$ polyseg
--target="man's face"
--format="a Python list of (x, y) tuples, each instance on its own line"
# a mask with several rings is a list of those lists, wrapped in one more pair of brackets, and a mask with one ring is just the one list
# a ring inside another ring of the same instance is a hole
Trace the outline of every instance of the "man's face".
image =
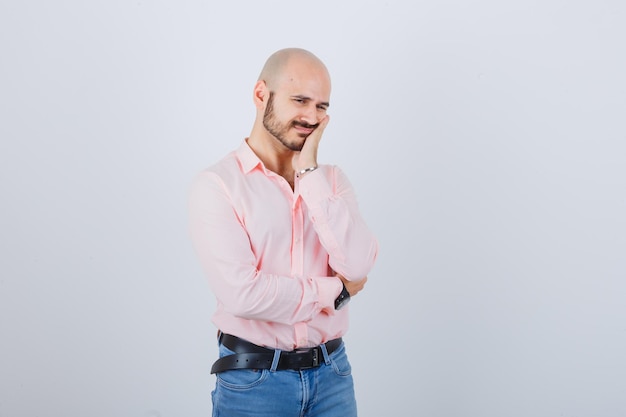
[(326, 114), (330, 92), (330, 83), (320, 82), (318, 77), (312, 77), (300, 82), (294, 77), (287, 83), (281, 85), (279, 91), (270, 91), (263, 118), (263, 124), (266, 130), (284, 146), (293, 151), (301, 151), (306, 139), (317, 127)]
[(318, 125), (317, 123), (313, 125), (307, 123), (296, 119), (292, 119), (284, 121), (280, 120), (274, 107), (275, 93), (271, 91), (263, 119), (263, 124), (267, 131), (286, 147), (293, 151), (300, 151), (302, 148), (306, 139)]

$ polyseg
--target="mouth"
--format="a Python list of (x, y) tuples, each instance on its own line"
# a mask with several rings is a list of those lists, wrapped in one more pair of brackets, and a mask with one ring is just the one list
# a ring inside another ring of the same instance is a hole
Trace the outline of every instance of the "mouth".
[(293, 127), (299, 134), (308, 136), (309, 135), (314, 131), (317, 126), (318, 125), (313, 125), (303, 124), (305, 123), (293, 122)]

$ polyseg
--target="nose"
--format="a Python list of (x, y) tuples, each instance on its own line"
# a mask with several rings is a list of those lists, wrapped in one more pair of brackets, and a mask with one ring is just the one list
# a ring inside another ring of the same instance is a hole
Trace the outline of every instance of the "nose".
[(310, 125), (314, 125), (319, 123), (317, 111), (317, 107), (314, 104), (306, 106), (307, 107), (303, 110), (300, 121), (306, 123)]

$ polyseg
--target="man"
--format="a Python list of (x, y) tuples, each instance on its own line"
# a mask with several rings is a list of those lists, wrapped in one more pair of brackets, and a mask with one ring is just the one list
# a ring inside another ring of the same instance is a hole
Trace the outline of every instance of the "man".
[(308, 416), (312, 417), (357, 416), (351, 371), (342, 338), (348, 328), (348, 309), (344, 305), (363, 288), (377, 255), (378, 243), (361, 218), (352, 187), (341, 170), (335, 166), (317, 164), (317, 150), (324, 130), (329, 120), (330, 78), (326, 67), (315, 55), (303, 49), (285, 49), (274, 53), (267, 61), (253, 90), (256, 118), (250, 135), (238, 148), (212, 167), (200, 173), (193, 183), (190, 201), (190, 223), (192, 240), (218, 304), (212, 321), (218, 326), (219, 356), (211, 370), (218, 375), (213, 395), (213, 415), (230, 417), (249, 416), (285, 417)]

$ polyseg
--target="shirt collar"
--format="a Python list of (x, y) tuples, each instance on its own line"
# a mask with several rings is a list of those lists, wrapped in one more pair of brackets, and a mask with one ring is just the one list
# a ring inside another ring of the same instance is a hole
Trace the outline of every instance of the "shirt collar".
[(263, 166), (262, 162), (250, 147), (248, 144), (246, 138), (242, 143), (236, 152), (237, 159), (239, 160), (241, 166), (244, 173), (249, 173), (258, 166), (264, 167)]

